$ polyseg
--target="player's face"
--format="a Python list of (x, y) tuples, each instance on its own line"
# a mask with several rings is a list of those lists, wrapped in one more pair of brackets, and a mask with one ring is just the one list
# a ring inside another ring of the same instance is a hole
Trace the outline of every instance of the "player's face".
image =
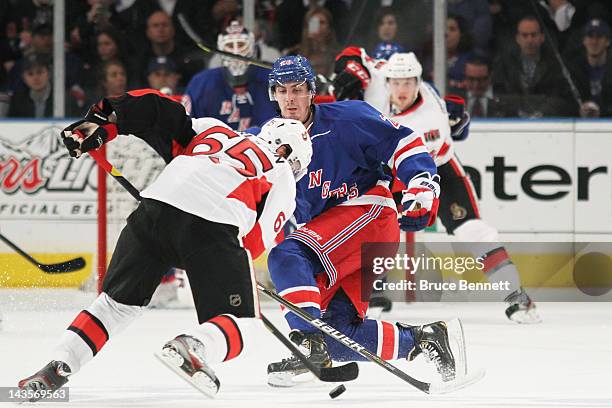
[(388, 81), (389, 90), (391, 95), (391, 102), (402, 111), (410, 107), (416, 99), (418, 91), (417, 79), (413, 77), (414, 78), (390, 78)]
[(310, 107), (312, 100), (312, 95), (305, 82), (298, 83), (293, 82), (275, 86), (274, 96), (280, 107), (282, 117), (301, 121), (303, 124), (309, 117), (310, 111)]

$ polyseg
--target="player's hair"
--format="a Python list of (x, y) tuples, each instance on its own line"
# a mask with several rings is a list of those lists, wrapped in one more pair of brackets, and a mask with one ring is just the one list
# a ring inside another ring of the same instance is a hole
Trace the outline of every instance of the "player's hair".
[(467, 52), (471, 50), (473, 46), (473, 41), (471, 33), (465, 18), (457, 14), (449, 13), (446, 20), (453, 20), (457, 23), (460, 33), (460, 38), (459, 42), (457, 46), (457, 52), (460, 53)]

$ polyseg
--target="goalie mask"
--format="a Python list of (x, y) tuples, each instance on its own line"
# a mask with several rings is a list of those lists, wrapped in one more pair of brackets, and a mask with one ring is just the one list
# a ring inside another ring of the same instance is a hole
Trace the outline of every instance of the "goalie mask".
[[(255, 41), (253, 33), (249, 32), (246, 28), (236, 21), (232, 21), (218, 37), (217, 44), (218, 49), (224, 51), (250, 58), (254, 56), (255, 46)], [(246, 74), (249, 63), (226, 56), (221, 56), (223, 64), (232, 76), (236, 78), (242, 77)]]
[(291, 167), (296, 181), (300, 179), (305, 175), (313, 153), (311, 139), (304, 125), (299, 121), (291, 119), (275, 118), (266, 123), (261, 129), (258, 137), (264, 141), (272, 151), (276, 153), (280, 147), (284, 147), (284, 152), (279, 152), (287, 161)]

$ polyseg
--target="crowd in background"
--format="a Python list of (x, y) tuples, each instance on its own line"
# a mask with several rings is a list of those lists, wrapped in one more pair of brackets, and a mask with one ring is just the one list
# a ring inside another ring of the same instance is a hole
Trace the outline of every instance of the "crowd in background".
[[(610, 1), (566, 0), (448, 0), (447, 43), (447, 91), (465, 96), (468, 111), (475, 117), (552, 117), (561, 116), (612, 117), (612, 57), (609, 51), (612, 17)], [(65, 51), (66, 116), (81, 116), (90, 104), (105, 96), (119, 95), (130, 89), (152, 87), (179, 96), (197, 72), (221, 64), (197, 47), (179, 24), (178, 15), (183, 14), (206, 44), (216, 45), (218, 34), (232, 21), (240, 18), (243, 9), (241, 0), (66, 0)], [(309, 58), (317, 73), (330, 77), (333, 72), (335, 56), (347, 45), (363, 46), (373, 57), (386, 58), (385, 50), (415, 52), (424, 66), (424, 80), (433, 80), (432, 0), (256, 0), (256, 58), (271, 61), (283, 54), (302, 54)], [(52, 0), (0, 0), (0, 117), (53, 117), (52, 79), (53, 23)]]

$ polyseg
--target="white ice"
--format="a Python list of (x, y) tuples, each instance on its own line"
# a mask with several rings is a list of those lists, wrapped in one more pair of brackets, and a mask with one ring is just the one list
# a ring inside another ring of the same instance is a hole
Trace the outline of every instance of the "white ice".
[[(608, 303), (539, 303), (538, 307), (544, 323), (540, 325), (522, 326), (507, 321), (503, 313), (503, 305), (496, 303), (419, 303), (407, 305), (396, 303), (392, 312), (383, 316), (386, 320), (419, 323), (457, 316), (463, 320), (466, 335), (469, 365), (488, 369), (486, 377), (478, 383), (455, 393), (439, 396), (425, 395), (372, 363), (360, 363), (360, 378), (345, 385), (348, 391), (333, 401), (327, 394), (336, 384), (313, 383), (290, 389), (275, 389), (266, 385), (266, 363), (286, 356), (285, 349), (269, 333), (254, 355), (242, 356), (216, 369), (222, 388), (215, 400), (208, 400), (159, 363), (152, 355), (166, 341), (197, 322), (193, 310), (149, 310), (124, 332), (109, 341), (104, 350), (69, 381), (70, 403), (46, 403), (50, 407), (92, 408), (103, 407), (314, 407), (403, 407), (612, 407), (612, 381), (609, 374), (612, 367), (612, 305)], [(0, 333), (0, 387), (15, 386), (18, 380), (34, 373), (49, 361), (49, 353), (75, 315), (92, 301), (95, 295), (71, 290), (4, 290), (0, 291), (0, 309), (3, 315), (3, 327)], [(422, 362), (412, 364), (402, 361), (396, 364), (418, 378), (430, 378), (432, 367)], [(264, 303), (261, 308), (275, 324), (287, 330), (279, 310), (274, 304)]]

